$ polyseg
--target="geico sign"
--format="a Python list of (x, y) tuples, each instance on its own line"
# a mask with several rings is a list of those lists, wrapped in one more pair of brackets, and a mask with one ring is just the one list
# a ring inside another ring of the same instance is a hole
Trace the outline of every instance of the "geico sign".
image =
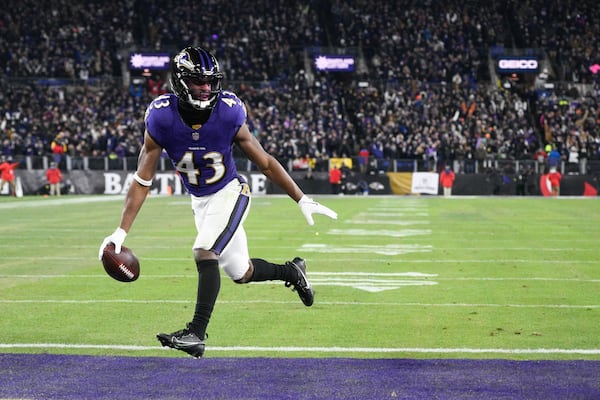
[(508, 69), (513, 70), (534, 70), (538, 69), (538, 61), (534, 59), (500, 59), (498, 62), (499, 69), (504, 69), (504, 70)]

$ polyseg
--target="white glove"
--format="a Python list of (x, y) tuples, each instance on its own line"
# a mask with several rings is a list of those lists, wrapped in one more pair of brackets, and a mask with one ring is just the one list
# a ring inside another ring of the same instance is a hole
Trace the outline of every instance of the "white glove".
[(308, 197), (305, 194), (298, 202), (298, 204), (309, 225), (314, 225), (314, 221), (311, 215), (315, 213), (325, 215), (333, 219), (337, 219), (337, 213), (325, 206), (324, 206)]
[(105, 238), (102, 243), (99, 250), (98, 258), (101, 260), (102, 258), (104, 248), (110, 243), (114, 243), (115, 247), (115, 253), (118, 254), (121, 252), (121, 248), (124, 241), (127, 235), (126, 231), (119, 227), (110, 235)]

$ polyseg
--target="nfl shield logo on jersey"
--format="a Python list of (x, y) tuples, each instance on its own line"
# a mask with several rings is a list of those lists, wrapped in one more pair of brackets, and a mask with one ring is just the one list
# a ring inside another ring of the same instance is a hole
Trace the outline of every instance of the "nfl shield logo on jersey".
[(199, 132), (195, 131), (192, 134), (192, 139), (196, 141), (198, 140), (200, 135), (199, 136)]

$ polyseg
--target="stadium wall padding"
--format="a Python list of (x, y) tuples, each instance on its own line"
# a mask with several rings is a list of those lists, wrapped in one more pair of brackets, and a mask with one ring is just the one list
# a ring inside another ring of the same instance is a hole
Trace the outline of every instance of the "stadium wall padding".
[[(133, 172), (120, 171), (73, 170), (63, 172), (63, 193), (78, 194), (125, 194), (133, 180)], [(344, 185), (346, 194), (363, 194), (366, 183), (369, 195), (386, 194), (410, 195), (412, 173), (392, 173), (372, 175), (353, 173)], [(452, 195), (516, 195), (516, 187), (513, 175), (467, 174), (457, 174)], [(587, 175), (564, 175), (561, 184), (561, 196), (583, 196), (587, 187), (592, 189), (600, 192), (600, 177)], [(44, 170), (25, 171), (21, 170), (16, 173), (21, 183), (24, 195), (41, 195), (49, 193)], [(306, 178), (306, 172), (295, 172), (291, 174), (306, 194), (331, 194), (332, 190), (326, 173), (317, 173), (310, 178)], [(184, 190), (176, 174), (172, 171), (157, 173), (152, 188), (152, 194), (183, 194)], [(258, 173), (242, 173), (249, 183), (254, 194), (284, 194), (281, 190), (262, 174)], [(528, 195), (541, 195), (540, 186), (540, 175), (530, 175), (527, 181), (526, 190)], [(8, 188), (6, 184), (1, 194), (8, 194)]]

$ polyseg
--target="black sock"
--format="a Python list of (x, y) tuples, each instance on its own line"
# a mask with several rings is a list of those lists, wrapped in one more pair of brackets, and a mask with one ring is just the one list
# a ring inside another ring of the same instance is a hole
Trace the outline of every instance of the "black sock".
[(218, 260), (202, 260), (197, 262), (198, 278), (198, 284), (196, 305), (193, 319), (189, 325), (189, 329), (198, 335), (200, 339), (204, 339), (205, 334), (220, 288), (220, 273)]
[(296, 269), (289, 265), (285, 264), (284, 265), (271, 263), (263, 259), (256, 258), (252, 258), (251, 261), (254, 267), (254, 272), (250, 281), (259, 282), (257, 281), (279, 280), (289, 282), (297, 280), (298, 276)]

